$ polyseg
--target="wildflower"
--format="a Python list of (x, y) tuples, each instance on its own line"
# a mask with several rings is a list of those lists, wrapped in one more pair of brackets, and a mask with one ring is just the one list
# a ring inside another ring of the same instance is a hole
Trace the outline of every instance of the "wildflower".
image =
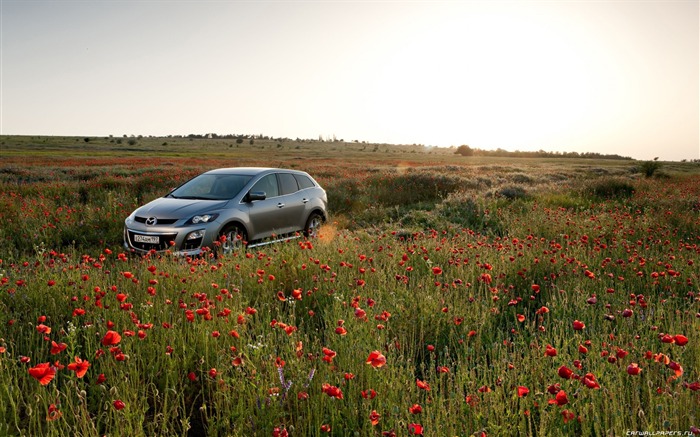
[(336, 386), (333, 386), (327, 383), (323, 383), (322, 386), (322, 391), (329, 396), (338, 399), (343, 399), (343, 394), (341, 389)]
[(422, 411), (422, 407), (418, 404), (414, 404), (410, 407), (409, 408), (409, 412), (412, 414), (420, 414)]
[(527, 387), (523, 386), (518, 386), (517, 389), (517, 393), (518, 397), (522, 397), (527, 396), (528, 392), (529, 394), (529, 390)]
[(437, 266), (432, 268), (432, 273), (435, 275), (439, 275), (443, 273), (443, 269)]
[(386, 357), (378, 351), (374, 350), (376, 351), (371, 352), (366, 361), (366, 364), (370, 364), (375, 368), (380, 368), (386, 364)]
[(122, 410), (126, 406), (124, 402), (120, 400), (116, 400), (113, 402), (113, 406), (117, 411)]
[(552, 399), (548, 400), (549, 404), (556, 404), (560, 406), (568, 404), (568, 397), (565, 391), (561, 390), (556, 393), (556, 394), (554, 399)]
[(49, 408), (48, 409), (46, 420), (49, 421), (54, 421), (62, 417), (62, 412), (59, 411), (57, 406), (54, 404), (50, 404)]
[(85, 375), (87, 371), (91, 364), (86, 360), (84, 360), (76, 356), (75, 361), (67, 365), (68, 370), (75, 371), (77, 378), (81, 378)]
[(51, 382), (54, 377), (56, 372), (55, 368), (49, 362), (38, 364), (34, 367), (28, 369), (29, 374), (40, 382), (41, 385), (47, 385)]
[(638, 365), (637, 363), (631, 363), (627, 368), (627, 373), (630, 375), (638, 375), (642, 370)]
[(324, 347), (322, 350), (324, 356), (323, 357), (323, 361), (327, 362), (328, 363), (332, 363), (333, 359), (337, 354), (336, 352), (328, 348)]
[(549, 344), (547, 344), (545, 348), (545, 356), (553, 357), (557, 355), (557, 350)]
[(689, 341), (687, 337), (683, 335), (679, 334), (674, 336), (673, 337), (674, 341), (676, 345), (681, 346), (685, 346), (688, 342)]
[(408, 428), (409, 434), (414, 435), (423, 435), (424, 429), (422, 425), (416, 423), (412, 423), (408, 425)]
[(121, 335), (117, 332), (115, 331), (109, 330), (102, 339), (101, 341), (102, 345), (107, 346), (114, 346), (120, 343), (121, 339)]
[(575, 418), (575, 414), (572, 412), (568, 410), (564, 410), (561, 412), (565, 424), (574, 419)]
[(573, 323), (573, 329), (576, 330), (582, 330), (585, 328), (585, 324), (582, 322), (578, 320), (575, 320)]
[(361, 396), (365, 399), (373, 399), (376, 397), (377, 393), (374, 389), (369, 389), (371, 390), (364, 390), (361, 392)]
[(430, 391), (430, 387), (428, 383), (420, 380), (421, 379), (416, 379), (416, 383), (417, 387), (423, 389), (427, 391)]
[(61, 352), (67, 348), (67, 344), (65, 343), (61, 343), (59, 344), (54, 341), (52, 341), (52, 346), (50, 352), (53, 355), (57, 354)]
[(595, 376), (591, 373), (587, 373), (583, 378), (583, 384), (587, 386), (590, 389), (598, 389), (601, 387), (600, 386), (597, 381)]
[(562, 365), (558, 370), (558, 375), (563, 378), (566, 379), (571, 379), (574, 373), (573, 371), (564, 365)]
[(381, 418), (380, 414), (377, 413), (376, 410), (372, 410), (372, 411), (369, 416), (370, 422), (373, 426), (376, 426), (379, 422), (380, 416)]

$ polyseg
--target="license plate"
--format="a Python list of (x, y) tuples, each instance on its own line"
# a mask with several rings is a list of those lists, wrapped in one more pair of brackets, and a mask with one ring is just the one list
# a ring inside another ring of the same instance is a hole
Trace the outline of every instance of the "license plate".
[(138, 243), (159, 244), (159, 236), (142, 235), (138, 234), (134, 234), (134, 241)]

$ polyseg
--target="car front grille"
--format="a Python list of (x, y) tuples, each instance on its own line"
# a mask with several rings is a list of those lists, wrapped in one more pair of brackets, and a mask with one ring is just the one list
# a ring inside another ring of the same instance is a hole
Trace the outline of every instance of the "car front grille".
[[(157, 224), (162, 225), (167, 225), (175, 223), (178, 219), (169, 219), (157, 218)], [(137, 222), (142, 223), (146, 223), (146, 222), (148, 218), (144, 217), (137, 216), (133, 219)]]
[(139, 250), (148, 251), (154, 250), (159, 251), (164, 251), (170, 247), (170, 242), (175, 240), (177, 233), (164, 234), (160, 234), (154, 235), (149, 234), (149, 236), (158, 236), (158, 243), (154, 243), (140, 242), (135, 241), (135, 235), (146, 235), (144, 234), (136, 233), (129, 230), (128, 233), (129, 245), (134, 248)]

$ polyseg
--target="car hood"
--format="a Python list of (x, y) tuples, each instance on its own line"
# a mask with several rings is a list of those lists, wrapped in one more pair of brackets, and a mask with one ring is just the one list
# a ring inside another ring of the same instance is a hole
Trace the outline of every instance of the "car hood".
[(207, 213), (221, 208), (229, 201), (211, 200), (199, 200), (185, 199), (167, 198), (163, 197), (154, 200), (136, 210), (135, 215), (146, 217), (151, 217), (177, 219), (182, 219), (199, 214)]

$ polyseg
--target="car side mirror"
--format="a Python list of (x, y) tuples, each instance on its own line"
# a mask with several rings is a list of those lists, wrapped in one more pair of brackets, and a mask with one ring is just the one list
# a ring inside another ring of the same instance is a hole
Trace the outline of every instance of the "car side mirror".
[(247, 196), (247, 201), (250, 202), (260, 200), (265, 200), (266, 198), (266, 193), (264, 192), (249, 192)]

